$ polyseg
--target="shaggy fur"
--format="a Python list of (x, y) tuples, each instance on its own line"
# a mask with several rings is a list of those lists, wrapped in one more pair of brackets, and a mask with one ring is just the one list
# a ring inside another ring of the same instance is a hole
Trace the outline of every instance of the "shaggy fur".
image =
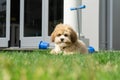
[(64, 55), (72, 54), (79, 53), (84, 53), (82, 54), (88, 53), (88, 51), (85, 44), (80, 40), (79, 41), (76, 33), (71, 27), (71, 26), (64, 24), (58, 24), (53, 32), (52, 31), (51, 37), (51, 41), (55, 43), (55, 48), (51, 50), (51, 54), (58, 54), (62, 52), (63, 52)]

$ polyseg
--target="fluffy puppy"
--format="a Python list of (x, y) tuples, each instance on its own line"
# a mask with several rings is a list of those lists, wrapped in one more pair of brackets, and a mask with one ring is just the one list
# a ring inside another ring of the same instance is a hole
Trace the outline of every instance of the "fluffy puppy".
[(76, 32), (71, 28), (71, 26), (64, 24), (58, 24), (54, 30), (51, 35), (51, 41), (55, 43), (55, 48), (51, 50), (51, 54), (56, 54), (63, 53), (65, 55), (73, 54), (78, 53), (84, 53), (82, 54), (88, 53), (87, 47), (86, 46), (82, 41), (78, 39)]

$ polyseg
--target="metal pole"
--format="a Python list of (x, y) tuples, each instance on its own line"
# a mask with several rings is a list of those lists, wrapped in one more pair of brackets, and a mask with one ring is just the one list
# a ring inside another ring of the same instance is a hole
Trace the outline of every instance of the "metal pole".
[(77, 16), (78, 26), (78, 30), (79, 38), (80, 40), (80, 35), (82, 32), (82, 24), (81, 19), (82, 21), (81, 17), (82, 18), (80, 14), (81, 12), (81, 10), (79, 12), (79, 9), (84, 9), (86, 6), (84, 5), (82, 5), (76, 8), (70, 8), (71, 11), (74, 10), (78, 11), (77, 12)]
[(80, 38), (81, 28), (80, 24), (82, 23), (78, 21), (81, 21), (79, 20), (80, 16), (79, 13), (79, 9), (77, 9), (77, 18), (78, 24), (78, 28), (79, 40)]

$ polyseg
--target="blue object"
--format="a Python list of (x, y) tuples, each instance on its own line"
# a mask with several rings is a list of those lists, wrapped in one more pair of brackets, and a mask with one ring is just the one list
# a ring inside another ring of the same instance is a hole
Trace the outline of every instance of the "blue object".
[(74, 8), (70, 8), (71, 12), (73, 10), (83, 9), (87, 7), (85, 5), (81, 5), (81, 6)]
[(91, 46), (88, 47), (88, 52), (90, 53), (94, 53), (95, 51), (95, 49)]
[(77, 10), (77, 8), (70, 8), (71, 12), (73, 10)]
[(80, 7), (79, 5), (79, 9), (82, 9), (87, 7), (85, 5), (81, 5)]
[(39, 45), (39, 49), (47, 49), (49, 47), (49, 43), (42, 41), (40, 41)]

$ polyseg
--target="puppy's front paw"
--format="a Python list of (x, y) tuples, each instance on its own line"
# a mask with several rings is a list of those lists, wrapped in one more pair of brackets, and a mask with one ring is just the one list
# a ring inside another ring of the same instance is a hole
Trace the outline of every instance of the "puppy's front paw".
[(54, 49), (52, 50), (51, 50), (50, 54), (55, 54), (55, 55), (63, 53), (59, 51), (55, 51)]

